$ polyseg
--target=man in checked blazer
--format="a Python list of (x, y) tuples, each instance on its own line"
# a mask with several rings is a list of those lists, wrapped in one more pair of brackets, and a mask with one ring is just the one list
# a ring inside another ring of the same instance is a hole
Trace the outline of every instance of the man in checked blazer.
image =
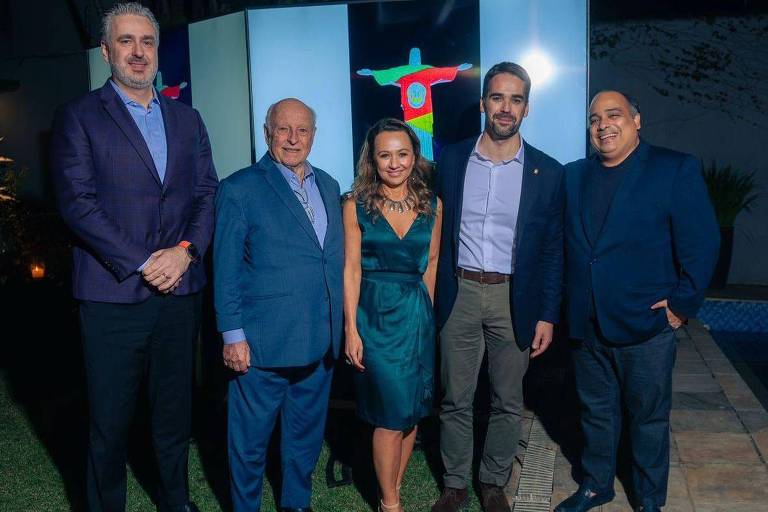
[(136, 3), (118, 4), (104, 15), (101, 51), (113, 74), (104, 86), (61, 107), (55, 117), (52, 139), (52, 169), (62, 217), (77, 237), (73, 258), (73, 293), (79, 304), (90, 411), (90, 429), (87, 466), (87, 506), (90, 511), (121, 511), (125, 509), (126, 482), (126, 441), (140, 385), (145, 374), (151, 412), (152, 435), (159, 471), (157, 509), (171, 512), (197, 510), (189, 501), (187, 475), (193, 357), (200, 319), (201, 293), (207, 280), (200, 260), (211, 240), (213, 228), (213, 204), (217, 183), (208, 136), (200, 115), (189, 106), (163, 98), (152, 86), (157, 70), (158, 24), (150, 11)]

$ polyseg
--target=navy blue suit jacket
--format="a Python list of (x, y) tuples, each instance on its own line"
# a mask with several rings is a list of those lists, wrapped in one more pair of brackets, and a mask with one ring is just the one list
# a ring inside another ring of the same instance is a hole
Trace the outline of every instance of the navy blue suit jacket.
[(584, 178), (592, 158), (577, 161), (566, 165), (566, 218), (565, 222), (567, 315), (571, 338), (583, 339), (587, 334), (590, 296), (594, 292), (595, 314), (603, 335), (614, 344), (630, 344), (646, 340), (659, 333), (668, 323), (664, 309), (650, 310), (651, 305), (666, 298), (672, 311), (694, 318), (702, 302), (717, 258), (719, 246), (719, 229), (702, 175), (700, 162), (691, 156), (641, 142), (616, 193), (601, 233), (592, 246), (587, 236), (590, 219), (582, 202)]
[(214, 280), (215, 302), (218, 327), (221, 332), (243, 328), (250, 348), (252, 366), (267, 368), (304, 366), (321, 360), (332, 345), (334, 356), (338, 354), (342, 330), (342, 310), (344, 246), (339, 184), (321, 169), (314, 168), (317, 185), (327, 212), (328, 226), (322, 248), (304, 210), (287, 182), (269, 156), (265, 155), (258, 163), (235, 173), (222, 181), (216, 200), (216, 227), (214, 243)]
[[(182, 240), (191, 241), (203, 255), (210, 243), (213, 230), (214, 199), (217, 183), (208, 136), (200, 115), (187, 105), (158, 96), (164, 120), (168, 155), (165, 179), (161, 182), (148, 148), (139, 130), (123, 102), (110, 84), (106, 85), (60, 107), (54, 119), (51, 143), (52, 171), (62, 217), (78, 238), (73, 255), (73, 292), (76, 299), (115, 303), (135, 303), (143, 301), (155, 292), (136, 271), (155, 250), (176, 246)], [(200, 291), (206, 283), (205, 272), (201, 264), (191, 264), (174, 294), (183, 295)]]
[[(510, 306), (517, 344), (523, 349), (531, 346), (537, 321), (558, 322), (561, 297), (563, 262), (563, 207), (564, 203), (563, 168), (556, 160), (524, 142), (524, 163), (522, 187), (515, 239), (515, 267), (513, 284), (510, 288)], [(436, 314), (438, 330), (445, 324), (456, 300), (458, 285), (456, 274), (464, 182), (468, 161), (477, 139), (473, 137), (444, 149), (437, 165), (436, 189), (443, 202), (443, 217), (441, 244), (437, 275)]]

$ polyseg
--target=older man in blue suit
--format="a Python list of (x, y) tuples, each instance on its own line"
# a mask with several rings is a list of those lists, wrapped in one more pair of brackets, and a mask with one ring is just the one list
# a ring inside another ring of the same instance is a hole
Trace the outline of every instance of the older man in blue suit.
[(566, 165), (566, 214), (565, 221), (567, 314), (571, 338), (575, 339), (573, 358), (585, 445), (582, 456), (584, 480), (578, 491), (555, 508), (559, 512), (582, 512), (614, 499), (615, 458), (621, 431), (622, 409), (626, 409), (632, 452), (632, 492), (637, 510), (658, 511), (665, 504), (669, 466), (669, 424), (672, 372), (676, 349), (674, 331), (687, 319), (696, 315), (711, 277), (719, 248), (719, 231), (698, 161), (692, 156), (649, 145), (639, 138), (641, 119), (638, 105), (617, 91), (604, 91), (593, 97), (589, 113), (590, 137), (595, 156)]
[(158, 510), (168, 511), (197, 510), (188, 501), (187, 472), (193, 357), (200, 319), (201, 291), (205, 284), (205, 272), (199, 260), (212, 239), (214, 198), (217, 182), (207, 133), (200, 115), (187, 105), (165, 99), (151, 86), (157, 71), (158, 26), (151, 12), (137, 3), (117, 4), (103, 18), (102, 54), (112, 68), (112, 78), (101, 88), (63, 106), (56, 115), (51, 144), (52, 168), (62, 216), (78, 238), (74, 250), (73, 290), (79, 302), (90, 411), (90, 430), (87, 467), (87, 505), (91, 511), (124, 511), (126, 490), (125, 445), (142, 377), (146, 374), (152, 420), (152, 437), (159, 468)]
[(530, 358), (542, 354), (552, 341), (553, 327), (559, 318), (562, 271), (563, 168), (557, 161), (522, 140), (519, 129), (528, 113), (531, 81), (527, 71), (515, 63), (503, 62), (492, 66), (485, 76), (480, 107), (485, 114), (485, 128), (482, 134), (444, 149), (437, 167), (437, 187), (444, 209), (436, 294), (436, 317), (440, 334), (441, 382), (444, 394), (440, 405), (441, 453), (445, 468), (443, 493), (431, 512), (457, 512), (467, 505), (473, 453), (473, 401), (481, 364), (486, 353), (491, 391), (491, 412), (479, 472), (483, 508), (488, 512), (510, 512), (503, 489), (509, 478), (520, 435), (520, 420), (523, 408), (522, 382)]
[(231, 380), (229, 389), (228, 436), (232, 497), (235, 512), (260, 510), (263, 478), (268, 441), (279, 414), (281, 422), (282, 488), (280, 500), (283, 511), (310, 511), (311, 477), (322, 445), (334, 357), (338, 354), (342, 330), (343, 237), (339, 185), (330, 175), (306, 162), (315, 134), (315, 113), (298, 99), (284, 99), (269, 107), (263, 131), (270, 151), (256, 164), (239, 171), (222, 181), (216, 204), (216, 230), (214, 247), (215, 301), (218, 326), (224, 337), (223, 359), (226, 365), (239, 374)]

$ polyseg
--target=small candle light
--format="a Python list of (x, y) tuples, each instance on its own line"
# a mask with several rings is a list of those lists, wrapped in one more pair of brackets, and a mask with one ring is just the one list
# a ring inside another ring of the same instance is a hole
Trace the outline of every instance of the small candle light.
[(45, 266), (44, 262), (40, 261), (33, 261), (30, 265), (30, 269), (31, 277), (36, 280), (43, 279), (45, 276)]

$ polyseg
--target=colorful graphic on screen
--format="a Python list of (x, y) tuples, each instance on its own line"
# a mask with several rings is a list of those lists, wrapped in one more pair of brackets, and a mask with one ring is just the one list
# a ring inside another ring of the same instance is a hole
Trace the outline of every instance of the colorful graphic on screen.
[(460, 71), (464, 71), (472, 68), (472, 64), (466, 63), (449, 67), (436, 67), (422, 63), (420, 48), (411, 48), (408, 64), (380, 70), (362, 69), (358, 70), (357, 74), (363, 76), (372, 76), (378, 85), (383, 86), (391, 85), (401, 88), (401, 105), (404, 115), (404, 120), (414, 131), (420, 140), (423, 156), (430, 160), (434, 160), (433, 145), (433, 132), (434, 117), (432, 101), (432, 86), (442, 83), (452, 82)]
[(192, 106), (192, 89), (190, 65), (189, 36), (188, 25), (179, 28), (163, 31), (161, 35), (161, 43), (158, 51), (159, 69), (155, 81), (156, 88), (163, 96)]
[(185, 81), (173, 86), (164, 84), (162, 78), (162, 73), (158, 72), (156, 77), (155, 84), (156, 89), (160, 92), (160, 94), (170, 99), (177, 100), (180, 96), (181, 90), (187, 87), (187, 82)]

